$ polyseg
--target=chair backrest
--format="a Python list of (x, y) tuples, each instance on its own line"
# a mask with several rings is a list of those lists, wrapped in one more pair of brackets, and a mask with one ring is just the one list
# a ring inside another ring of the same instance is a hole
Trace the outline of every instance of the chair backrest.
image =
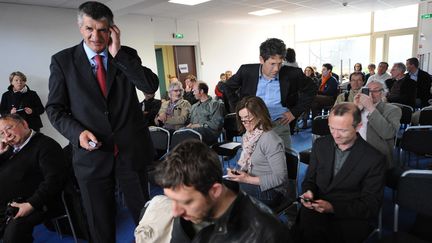
[(288, 173), (288, 179), (295, 180), (297, 180), (299, 161), (299, 155), (296, 153), (295, 155), (286, 152), (285, 154)]
[(156, 151), (155, 160), (160, 159), (164, 157), (169, 151), (170, 143), (170, 132), (164, 128), (152, 126), (150, 127), (149, 128), (150, 134), (153, 144), (154, 148)]
[(317, 116), (313, 119), (312, 124), (312, 130), (313, 140), (321, 136), (329, 135), (330, 133), (330, 131), (328, 125), (328, 115), (325, 115), (321, 116)]
[(401, 125), (409, 125), (411, 124), (411, 120), (413, 112), (413, 108), (410, 106), (398, 103), (390, 103), (400, 108), (402, 112), (402, 117), (401, 115), (400, 121)]
[(419, 124), (422, 125), (432, 125), (432, 106), (428, 106), (430, 107), (425, 107), (421, 109), (419, 119)]
[(412, 126), (407, 128), (406, 128), (402, 136), (400, 144), (401, 149), (410, 152), (414, 153), (418, 155), (432, 155), (432, 143), (429, 141), (432, 141), (432, 126)]
[(414, 211), (419, 214), (427, 215), (428, 216), (432, 216), (432, 193), (430, 193), (432, 186), (432, 170), (409, 170), (404, 172), (401, 176), (399, 180), (399, 184), (396, 198), (394, 220), (394, 232), (398, 232), (398, 217), (399, 207), (407, 208)]
[(198, 132), (192, 129), (191, 129), (185, 128), (187, 129), (183, 129), (177, 130), (173, 133), (170, 146), (170, 150), (171, 150), (177, 145), (182, 142), (186, 140), (195, 139), (202, 141), (202, 135)]
[(241, 133), (237, 123), (236, 113), (228, 113), (224, 118), (224, 129), (226, 138), (227, 138), (230, 142), (233, 137), (240, 136), (243, 134)]

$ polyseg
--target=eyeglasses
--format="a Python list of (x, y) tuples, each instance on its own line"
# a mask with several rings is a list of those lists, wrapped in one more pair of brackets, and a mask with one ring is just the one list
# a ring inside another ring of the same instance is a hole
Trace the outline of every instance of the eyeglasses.
[(8, 125), (4, 127), (4, 129), (0, 131), (0, 138), (4, 138), (7, 137), (16, 126), (15, 124), (11, 124), (13, 125)]
[(380, 89), (378, 90), (369, 90), (370, 93), (376, 93), (384, 91), (382, 90), (384, 89)]
[(174, 90), (170, 90), (173, 92), (181, 92), (181, 89), (176, 89)]
[(244, 118), (240, 117), (240, 119), (241, 123), (246, 124), (250, 123), (253, 119), (254, 121), (254, 117), (242, 117)]

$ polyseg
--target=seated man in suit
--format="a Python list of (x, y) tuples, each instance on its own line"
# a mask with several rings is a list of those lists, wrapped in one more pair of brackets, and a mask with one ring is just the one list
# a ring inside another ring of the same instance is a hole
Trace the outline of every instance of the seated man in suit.
[(419, 108), (425, 107), (430, 105), (428, 101), (432, 98), (431, 93), (431, 87), (432, 79), (430, 74), (420, 69), (419, 68), (419, 60), (415, 57), (413, 57), (406, 60), (406, 65), (408, 73), (405, 75), (407, 76), (413, 80), (416, 81), (417, 87), (416, 107), (421, 107)]
[[(238, 183), (223, 181), (221, 164), (216, 153), (211, 148), (196, 140), (189, 140), (178, 145), (157, 168), (157, 182), (164, 190), (165, 195), (170, 199), (173, 219), (166, 217), (167, 210), (160, 211), (162, 222), (152, 222), (147, 226), (159, 228), (151, 231), (158, 233), (161, 225), (171, 227), (172, 223), (171, 237), (170, 242), (176, 243), (199, 242), (238, 242), (259, 243), (264, 242), (268, 243), (291, 242), (289, 231), (284, 225), (277, 220), (269, 209), (239, 190)], [(149, 239), (143, 242), (154, 242)], [(146, 210), (146, 214), (151, 213)]]
[[(0, 149), (0, 228), (4, 229), (3, 239), (4, 243), (15, 242), (25, 243), (33, 241), (32, 234), (34, 226), (41, 223), (45, 218), (48, 211), (58, 197), (63, 187), (64, 182), (65, 162), (63, 152), (61, 146), (52, 139), (40, 133), (34, 131), (29, 128), (27, 123), (23, 118), (16, 114), (9, 114), (0, 118), (0, 136), (1, 138)], [(7, 203), (13, 201), (9, 208), (16, 211), (15, 216), (11, 215), (5, 215)]]
[(312, 149), (311, 160), (302, 187), (304, 193), (300, 196), (302, 205), (298, 217), (296, 236), (299, 238), (299, 242), (318, 242), (322, 243), (329, 242), (363, 242), (372, 230), (369, 224), (371, 219), (377, 216), (382, 202), (386, 162), (384, 155), (367, 143), (357, 133), (362, 125), (360, 110), (352, 103), (342, 103), (333, 107), (329, 116), (329, 125), (331, 136), (322, 137), (316, 140)]
[(369, 89), (369, 96), (362, 93), (357, 94), (354, 99), (354, 102), (361, 111), (362, 117), (362, 126), (359, 131), (362, 138), (386, 156), (387, 165), (387, 169), (390, 169), (394, 167), (393, 153), (395, 142), (395, 138), (400, 127), (400, 119), (402, 115), (402, 112), (400, 108), (396, 106), (383, 101), (384, 93), (384, 88), (383, 84), (377, 81), (372, 81), (366, 85)]
[(417, 86), (416, 82), (409, 77), (405, 75), (406, 67), (404, 64), (399, 62), (394, 64), (392, 68), (390, 73), (392, 78), (385, 81), (389, 91), (386, 97), (389, 103), (398, 103), (410, 106), (415, 109), (416, 98), (417, 94)]
[(208, 95), (208, 87), (206, 83), (202, 82), (196, 82), (193, 87), (193, 92), (198, 102), (193, 105), (191, 109), (190, 118), (190, 122), (187, 126), (187, 128), (191, 128), (199, 132), (202, 136), (203, 140), (206, 144), (211, 145), (217, 142), (218, 137), (221, 132), (223, 126), (224, 116), (224, 112), (223, 107), (221, 103), (214, 100)]

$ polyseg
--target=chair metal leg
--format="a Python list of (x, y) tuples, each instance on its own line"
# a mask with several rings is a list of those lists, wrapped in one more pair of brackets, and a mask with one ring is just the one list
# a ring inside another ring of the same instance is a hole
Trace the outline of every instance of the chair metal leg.
[(62, 192), (62, 201), (65, 208), (66, 213), (67, 217), (72, 233), (74, 240), (75, 243), (78, 243), (78, 239), (75, 232), (75, 228), (74, 228), (70, 212), (68, 207), (64, 196), (64, 192)]

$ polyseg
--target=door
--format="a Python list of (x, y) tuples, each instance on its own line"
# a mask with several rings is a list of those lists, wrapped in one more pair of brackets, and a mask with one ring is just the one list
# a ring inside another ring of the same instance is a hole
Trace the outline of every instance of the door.
[(195, 47), (193, 46), (174, 46), (174, 59), (176, 68), (176, 72), (178, 79), (184, 84), (185, 77), (191, 74), (195, 76), (196, 78), (197, 74), (196, 66), (195, 51)]
[(165, 74), (163, 60), (163, 55), (162, 50), (161, 48), (157, 48), (156, 50), (155, 48), (156, 60), (158, 73), (159, 83), (159, 87), (160, 97), (162, 97), (165, 95), (166, 91)]

